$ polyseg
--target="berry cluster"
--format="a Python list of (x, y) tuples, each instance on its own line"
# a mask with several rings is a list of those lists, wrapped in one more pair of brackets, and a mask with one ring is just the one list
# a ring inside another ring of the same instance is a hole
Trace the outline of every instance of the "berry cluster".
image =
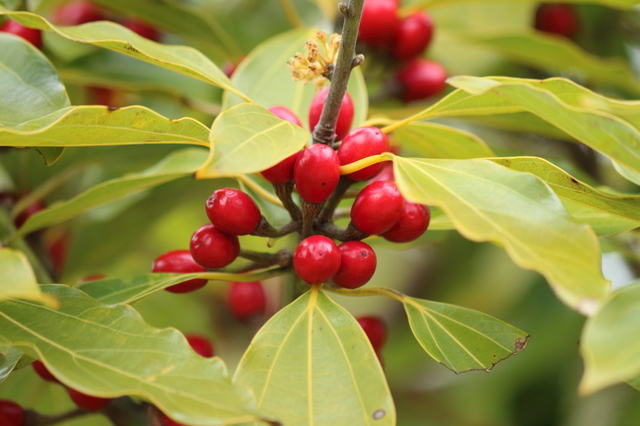
[[(373, 49), (372, 53), (382, 56), (381, 60), (376, 62), (389, 64), (395, 70), (394, 79), (397, 93), (404, 102), (409, 102), (424, 99), (439, 93), (444, 89), (447, 76), (446, 70), (438, 62), (420, 57), (430, 44), (434, 30), (434, 25), (430, 16), (422, 11), (417, 11), (405, 17), (401, 18), (398, 11), (399, 5), (399, 0), (365, 0), (359, 29), (358, 40), (368, 47)], [(396, 66), (399, 60), (400, 66)]]

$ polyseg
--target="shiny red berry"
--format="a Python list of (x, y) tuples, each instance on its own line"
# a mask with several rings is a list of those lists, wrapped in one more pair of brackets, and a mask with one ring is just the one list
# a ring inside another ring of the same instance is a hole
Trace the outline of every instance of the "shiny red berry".
[[(336, 124), (335, 135), (335, 141), (340, 141), (346, 136), (350, 129), (353, 122), (354, 114), (354, 107), (353, 102), (347, 91), (345, 93)], [(326, 87), (319, 91), (315, 96), (311, 103), (308, 119), (311, 132), (313, 132), (320, 119), (321, 114), (323, 109), (325, 100), (329, 94), (330, 87)]]
[(254, 231), (260, 223), (261, 217), (260, 210), (254, 200), (247, 194), (242, 191), (231, 188), (223, 188), (215, 191), (206, 201), (206, 212), (209, 219), (214, 226), (220, 231), (228, 234), (237, 235), (247, 235)]
[(294, 168), (294, 180), (301, 198), (310, 203), (319, 203), (323, 202), (331, 195), (338, 183), (340, 178), (340, 162), (338, 156), (334, 150), (326, 145), (318, 144), (314, 144), (303, 151), (297, 158)]
[(413, 241), (420, 237), (427, 229), (430, 222), (430, 211), (428, 207), (424, 205), (411, 202), (405, 201), (403, 212), (398, 222), (390, 229), (380, 236), (392, 242), (401, 243)]
[(17, 22), (12, 20), (7, 20), (0, 28), (0, 32), (4, 32), (13, 34), (23, 38), (37, 48), (41, 48), (42, 44), (42, 38), (41, 31), (37, 29), (34, 29), (23, 26)]
[[(175, 250), (163, 254), (154, 261), (152, 267), (152, 272), (157, 273), (163, 272), (168, 273), (183, 273), (206, 272), (205, 268), (195, 262), (189, 250)], [(165, 290), (174, 293), (185, 293), (194, 291), (206, 285), (209, 280), (203, 279), (193, 279), (166, 288)]]
[(187, 341), (194, 351), (205, 358), (209, 358), (213, 357), (215, 352), (213, 346), (210, 341), (206, 337), (199, 335), (194, 334), (184, 335)]
[(309, 284), (318, 284), (323, 283), (331, 279), (340, 268), (341, 257), (337, 246), (332, 240), (324, 236), (317, 235), (309, 237), (302, 241), (295, 251), (293, 262), (295, 271), (301, 279)]
[(365, 0), (359, 28), (358, 39), (372, 46), (379, 47), (386, 47), (392, 42), (396, 35), (400, 24), (400, 19), (398, 15), (398, 2), (395, 0)]
[(400, 83), (403, 92), (402, 99), (407, 102), (424, 99), (439, 93), (445, 88), (447, 76), (446, 70), (437, 62), (425, 59), (415, 59), (402, 67), (396, 75), (396, 79)]
[(549, 33), (568, 37), (572, 37), (577, 33), (579, 25), (579, 18), (575, 9), (572, 5), (564, 4), (544, 4), (539, 6), (536, 13), (535, 26), (538, 30)]
[(302, 127), (302, 123), (296, 114), (288, 108), (283, 106), (273, 106), (267, 109), (277, 117), (283, 120), (287, 121), (300, 127)]
[(83, 409), (87, 411), (98, 411), (107, 406), (111, 399), (97, 397), (88, 395), (71, 388), (68, 388), (68, 393), (71, 399), (78, 407)]
[(253, 282), (232, 282), (228, 295), (228, 306), (232, 314), (237, 320), (241, 321), (254, 316), (264, 315), (266, 307), (266, 299), (265, 292), (260, 281)]
[(351, 210), (351, 219), (353, 224), (360, 230), (369, 234), (381, 234), (387, 231), (397, 223), (402, 214), (404, 206), (404, 199), (397, 187), (394, 183), (386, 181), (379, 181), (371, 184), (364, 188), (357, 196)]
[(24, 426), (24, 412), (21, 406), (11, 401), (5, 400), (0, 400), (0, 425), (5, 426)]
[(391, 52), (394, 57), (399, 60), (408, 60), (418, 56), (426, 49), (432, 39), (433, 31), (433, 22), (429, 15), (421, 11), (417, 11), (401, 21), (398, 28), (397, 33), (392, 46)]
[(79, 25), (90, 22), (104, 20), (106, 19), (101, 7), (100, 7), (89, 1), (85, 0), (73, 0), (63, 4), (63, 5), (56, 9), (51, 21), (58, 25), (68, 26)]
[(139, 35), (150, 40), (157, 42), (160, 40), (160, 32), (154, 27), (148, 23), (142, 20), (134, 18), (129, 18), (123, 22), (123, 26), (124, 26)]
[(377, 262), (375, 253), (371, 247), (365, 243), (358, 241), (349, 241), (342, 244), (338, 247), (341, 258), (340, 267), (338, 271), (332, 278), (334, 283), (344, 288), (353, 289), (360, 287), (367, 283), (371, 278), (376, 270)]
[(30, 217), (36, 213), (47, 208), (43, 201), (39, 200), (29, 206), (20, 213), (14, 220), (16, 228), (20, 228), (27, 220)]
[(175, 421), (164, 414), (162, 414), (162, 426), (187, 426), (183, 424), (176, 421)]
[(364, 331), (370, 341), (373, 348), (377, 353), (383, 346), (386, 340), (386, 336), (387, 332), (385, 323), (380, 318), (371, 316), (367, 316), (363, 317), (355, 318)]
[(35, 371), (43, 380), (54, 383), (60, 383), (58, 379), (51, 373), (41, 361), (35, 360), (31, 365)]
[[(272, 183), (281, 184), (289, 182), (293, 179), (293, 171), (295, 163), (299, 153), (295, 153), (281, 161), (281, 162), (261, 172), (262, 176), (270, 182)], [(302, 127), (302, 124), (294, 112), (283, 106), (274, 106), (267, 109), (277, 117)]]
[[(381, 154), (389, 150), (389, 143), (385, 134), (375, 127), (360, 127), (349, 133), (344, 139), (339, 148), (337, 153), (340, 161), (340, 165), (347, 165), (367, 157)], [(367, 180), (379, 171), (384, 163), (377, 163), (345, 176), (357, 181)]]
[(196, 230), (192, 236), (190, 242), (190, 251), (192, 256), (196, 263), (206, 268), (213, 269), (221, 268), (230, 264), (236, 259), (240, 251), (240, 244), (237, 236), (224, 233), (218, 230), (211, 224), (206, 224)]

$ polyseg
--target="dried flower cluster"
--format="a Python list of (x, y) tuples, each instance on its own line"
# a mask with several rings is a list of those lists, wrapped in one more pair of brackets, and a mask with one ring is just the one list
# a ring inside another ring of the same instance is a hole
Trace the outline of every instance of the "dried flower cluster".
[[(290, 59), (287, 65), (292, 71), (292, 77), (293, 81), (304, 81), (305, 85), (314, 79), (318, 78), (314, 84), (316, 91), (320, 90), (328, 80), (335, 60), (337, 56), (340, 44), (341, 36), (335, 33), (328, 39), (325, 31), (318, 31), (315, 36), (320, 43), (313, 40), (307, 41), (305, 48), (309, 52), (305, 58), (299, 51)], [(324, 56), (320, 51), (320, 45), (322, 45)]]

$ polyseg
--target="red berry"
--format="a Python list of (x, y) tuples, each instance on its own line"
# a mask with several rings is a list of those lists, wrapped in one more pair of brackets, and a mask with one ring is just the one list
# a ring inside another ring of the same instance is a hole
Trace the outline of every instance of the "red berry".
[[(347, 91), (345, 93), (336, 124), (335, 135), (335, 141), (340, 141), (346, 136), (350, 129), (354, 118), (354, 107), (353, 102)], [(308, 119), (311, 132), (313, 132), (320, 119), (321, 114), (323, 109), (325, 100), (329, 94), (330, 87), (326, 87), (319, 91), (315, 96), (311, 103)]]
[(227, 77), (231, 78), (235, 71), (237, 67), (238, 66), (234, 63), (230, 61), (226, 61), (222, 64), (221, 68), (224, 73)]
[(300, 127), (302, 127), (302, 123), (295, 113), (289, 109), (283, 106), (271, 106), (268, 110), (277, 117), (283, 120), (287, 121)]
[(334, 276), (340, 267), (341, 256), (337, 246), (332, 240), (324, 236), (315, 235), (307, 238), (300, 243), (295, 252), (293, 262), (296, 272), (301, 279), (309, 284), (318, 284), (326, 282)]
[(162, 422), (163, 426), (187, 426), (185, 425), (177, 422), (173, 420), (164, 414), (162, 414)]
[(310, 203), (322, 203), (331, 195), (338, 183), (340, 178), (340, 162), (338, 156), (334, 150), (326, 145), (318, 144), (314, 144), (301, 152), (296, 161), (294, 168), (294, 179), (301, 198)]
[[(347, 165), (367, 157), (381, 154), (389, 150), (389, 143), (387, 137), (377, 127), (362, 127), (356, 129), (348, 134), (344, 139), (337, 152), (340, 161), (340, 165)], [(366, 180), (376, 174), (381, 168), (383, 163), (377, 163), (345, 176), (358, 181)]]
[(0, 32), (4, 32), (13, 34), (23, 38), (37, 48), (41, 48), (42, 44), (42, 38), (41, 31), (37, 29), (28, 28), (12, 20), (7, 20), (0, 28)]
[(396, 78), (401, 85), (403, 90), (403, 94), (402, 99), (407, 102), (424, 99), (437, 94), (443, 90), (446, 84), (447, 74), (445, 69), (438, 63), (432, 60), (420, 59), (415, 59), (402, 67), (396, 75)]
[(378, 47), (384, 47), (389, 45), (396, 36), (400, 23), (400, 19), (398, 15), (398, 2), (395, 0), (365, 0), (361, 20), (359, 28), (358, 39), (370, 45)]
[(417, 11), (412, 14), (400, 22), (394, 42), (391, 51), (392, 55), (397, 59), (402, 60), (408, 60), (420, 55), (427, 47), (432, 39), (433, 29), (433, 21), (428, 15), (421, 11)]
[(23, 426), (24, 422), (24, 412), (21, 406), (11, 401), (5, 400), (0, 400), (0, 425), (5, 426)]
[(195, 334), (185, 335), (187, 341), (194, 351), (200, 355), (204, 357), (209, 358), (213, 357), (215, 352), (213, 346), (209, 340), (205, 337)]
[(258, 281), (253, 282), (233, 282), (229, 291), (228, 298), (228, 305), (231, 312), (236, 319), (241, 321), (254, 316), (263, 315), (266, 308), (266, 296), (262, 284)]
[(342, 244), (338, 247), (341, 257), (340, 268), (332, 279), (334, 283), (344, 288), (353, 289), (360, 287), (367, 283), (371, 278), (376, 270), (377, 262), (375, 253), (372, 248), (368, 245), (359, 241), (349, 241)]
[(134, 18), (129, 18), (123, 22), (123, 26), (124, 26), (139, 35), (155, 42), (159, 42), (160, 38), (160, 33), (157, 29), (146, 22), (142, 20)]
[[(152, 272), (156, 273), (160, 272), (183, 273), (206, 272), (205, 268), (197, 264), (188, 250), (174, 250), (161, 255), (154, 262), (152, 266)], [(165, 290), (174, 293), (185, 293), (194, 291), (206, 285), (208, 281), (205, 279), (193, 279), (166, 288)]]
[(369, 180), (369, 184), (370, 183), (381, 181), (386, 181), (395, 182), (395, 177), (393, 167), (393, 162), (383, 162), (380, 171)]
[(54, 276), (58, 278), (62, 276), (66, 262), (67, 257), (69, 250), (69, 236), (65, 232), (56, 234), (52, 240), (47, 241), (46, 246), (47, 252), (52, 263)]
[(103, 20), (106, 19), (100, 7), (87, 0), (72, 0), (59, 7), (53, 14), (52, 21), (58, 25), (68, 26), (79, 25), (90, 22)]
[(230, 264), (236, 259), (240, 251), (240, 244), (237, 236), (224, 233), (218, 230), (211, 224), (206, 224), (197, 229), (191, 238), (190, 245), (190, 251), (192, 256), (196, 263), (206, 268), (213, 269), (221, 268)]
[(118, 107), (118, 97), (115, 91), (107, 88), (97, 87), (88, 87), (88, 97), (87, 102), (93, 105), (101, 105), (109, 107)]
[[(281, 161), (281, 162), (261, 172), (263, 177), (272, 183), (281, 184), (289, 182), (293, 179), (293, 169), (299, 153), (295, 153)], [(302, 127), (302, 124), (294, 112), (283, 106), (274, 106), (267, 109), (277, 117)]]
[(54, 376), (52, 374), (41, 361), (35, 360), (31, 365), (35, 371), (43, 380), (54, 383), (60, 383), (58, 379)]
[(405, 201), (404, 209), (398, 222), (389, 230), (382, 234), (382, 237), (392, 242), (401, 243), (413, 241), (420, 237), (428, 228), (430, 221), (430, 211), (428, 207), (424, 205), (411, 202)]
[(536, 14), (535, 27), (541, 31), (562, 36), (571, 37), (578, 31), (579, 23), (579, 18), (573, 6), (565, 4), (545, 4), (538, 7)]
[(386, 326), (380, 318), (371, 316), (367, 316), (365, 317), (360, 317), (356, 319), (364, 331), (366, 335), (370, 341), (373, 348), (377, 353), (383, 346), (386, 340), (386, 335), (387, 333)]
[(3, 191), (5, 192), (0, 192), (0, 208), (5, 208), (9, 209), (13, 207), (13, 205), (17, 202), (18, 198), (18, 197), (15, 193), (8, 191)]
[(100, 410), (110, 403), (110, 399), (103, 398), (91, 396), (80, 392), (72, 388), (68, 388), (68, 393), (71, 399), (78, 407), (91, 412)]
[(387, 231), (396, 224), (402, 215), (404, 206), (404, 199), (397, 187), (394, 183), (386, 181), (379, 181), (371, 184), (366, 187), (359, 193), (354, 202), (351, 212), (351, 218), (352, 222), (359, 230), (369, 234), (381, 234)]
[(29, 217), (40, 211), (45, 209), (47, 207), (40, 199), (29, 206), (20, 213), (14, 220), (15, 226), (19, 228), (26, 222)]
[(261, 213), (255, 201), (247, 194), (239, 190), (231, 188), (223, 188), (215, 191), (206, 201), (206, 212), (209, 219), (214, 226), (220, 231), (228, 234), (237, 235), (248, 235), (256, 229), (261, 220)]

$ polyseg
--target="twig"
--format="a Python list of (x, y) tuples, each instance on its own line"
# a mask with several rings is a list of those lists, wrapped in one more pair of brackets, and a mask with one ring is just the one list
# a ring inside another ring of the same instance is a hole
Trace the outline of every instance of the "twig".
[(245, 259), (252, 260), (254, 264), (264, 268), (271, 266), (277, 265), (281, 267), (286, 267), (291, 264), (293, 255), (286, 249), (281, 250), (276, 253), (265, 253), (241, 248), (239, 256)]
[(342, 242), (351, 241), (359, 241), (365, 238), (369, 237), (369, 234), (363, 232), (356, 228), (351, 222), (345, 230), (328, 222), (326, 222), (320, 225), (321, 232), (330, 238), (338, 240)]
[(263, 215), (260, 222), (258, 226), (250, 235), (271, 238), (278, 238), (289, 234), (299, 230), (302, 226), (301, 222), (297, 221), (297, 222), (292, 221), (287, 224), (277, 228), (272, 226), (267, 220)]
[(93, 414), (80, 408), (73, 409), (75, 410), (56, 415), (44, 415), (32, 410), (25, 410), (24, 413), (25, 416), (23, 426), (45, 426), (52, 425), (86, 415)]
[(292, 181), (287, 183), (281, 184), (273, 184), (274, 190), (276, 194), (281, 201), (285, 209), (288, 211), (293, 222), (302, 222), (302, 212), (300, 208), (296, 205), (291, 196), (294, 188), (294, 182)]
[(355, 181), (343, 175), (341, 176), (338, 184), (334, 191), (326, 202), (322, 210), (317, 219), (320, 225), (321, 224), (332, 221), (332, 217), (335, 210), (344, 196), (348, 189)]
[(302, 212), (303, 216), (301, 238), (304, 239), (312, 235), (314, 222), (318, 214), (321, 210), (324, 204), (325, 203), (312, 203), (302, 200)]

